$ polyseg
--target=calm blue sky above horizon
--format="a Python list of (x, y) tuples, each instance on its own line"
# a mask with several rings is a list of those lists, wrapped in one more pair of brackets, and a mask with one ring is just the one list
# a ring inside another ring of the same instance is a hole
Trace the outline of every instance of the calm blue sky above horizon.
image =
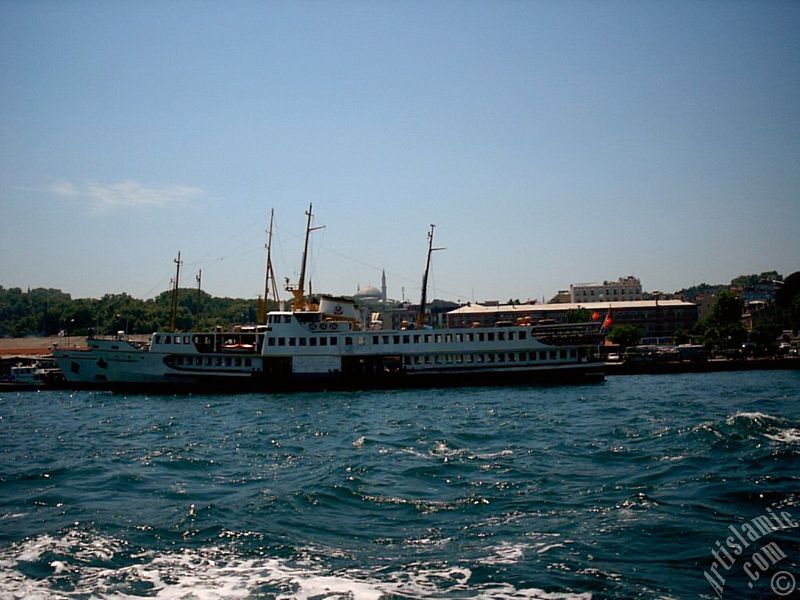
[(204, 290), (219, 296), (255, 297), (263, 292), (265, 231), (270, 209), (275, 208), (274, 261), (279, 278), (298, 279), (306, 209), (314, 202), (315, 225), (326, 226), (313, 234), (310, 271), (314, 290), (347, 295), (366, 285), (378, 286), (385, 268), (390, 297), (418, 298), (430, 223), (436, 223), (435, 245), (448, 248), (434, 256), (431, 294), (453, 300), (548, 298), (571, 283), (637, 275), (647, 290), (671, 291), (700, 282), (723, 283), (738, 275), (775, 269), (787, 275), (800, 267), (800, 2), (604, 1), (273, 2), (149, 1), (1, 1), (0, 8), (0, 286), (54, 287), (79, 297), (125, 292), (146, 299), (168, 288), (178, 250), (184, 262), (181, 284), (190, 288), (202, 268)]

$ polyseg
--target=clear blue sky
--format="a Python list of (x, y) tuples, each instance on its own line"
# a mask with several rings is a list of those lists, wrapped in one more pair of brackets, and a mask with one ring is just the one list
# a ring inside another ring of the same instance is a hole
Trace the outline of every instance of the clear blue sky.
[(190, 287), (201, 267), (206, 292), (252, 298), (262, 292), (265, 230), (270, 207), (276, 210), (275, 265), (280, 277), (298, 278), (305, 209), (311, 201), (322, 231), (313, 236), (313, 290), (352, 294), (358, 285), (380, 285), (380, 269), (386, 269), (390, 296), (418, 298), (429, 224), (437, 224), (435, 243), (448, 249), (435, 255), (431, 292), (437, 297), (466, 300), (548, 297), (572, 283), (638, 275), (645, 289), (670, 291), (699, 282), (726, 282), (738, 274), (775, 269), (787, 274), (800, 268), (800, 2), (495, 1), (380, 2), (4, 1), (0, 1), (0, 286), (60, 288), (76, 297), (125, 292), (147, 298), (167, 288), (178, 250), (185, 261), (182, 283)]

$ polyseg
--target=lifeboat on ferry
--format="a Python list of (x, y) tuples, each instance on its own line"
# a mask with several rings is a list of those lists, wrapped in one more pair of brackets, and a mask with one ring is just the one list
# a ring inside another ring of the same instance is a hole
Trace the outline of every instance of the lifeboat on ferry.
[(253, 344), (241, 343), (232, 343), (228, 344), (223, 344), (222, 349), (227, 352), (237, 352), (250, 353), (255, 351), (255, 347)]

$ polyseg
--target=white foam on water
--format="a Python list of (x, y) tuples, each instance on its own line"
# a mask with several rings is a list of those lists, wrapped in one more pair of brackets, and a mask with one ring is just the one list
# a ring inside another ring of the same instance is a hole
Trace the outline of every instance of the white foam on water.
[(519, 562), (525, 557), (525, 550), (529, 548), (529, 544), (516, 544), (509, 542), (502, 542), (496, 546), (490, 547), (491, 555), (481, 560), (483, 564), (499, 565), (500, 564), (514, 564)]
[(774, 441), (790, 444), (800, 443), (800, 429), (794, 428), (787, 428), (775, 433), (764, 433), (765, 437)]
[[(535, 588), (518, 588), (506, 583), (471, 583), (472, 571), (464, 566), (416, 563), (385, 569), (330, 572), (317, 560), (310, 559), (301, 563), (271, 557), (241, 558), (233, 551), (224, 547), (178, 550), (166, 553), (144, 552), (136, 555), (137, 563), (113, 568), (93, 565), (88, 561), (109, 559), (126, 546), (124, 542), (80, 532), (71, 532), (61, 539), (45, 535), (0, 549), (0, 596), (11, 599), (56, 600), (72, 600), (78, 598), (102, 598), (106, 600), (131, 600), (139, 598), (156, 598), (164, 600), (200, 600), (245, 599), (266, 594), (281, 600), (341, 599), (362, 600), (377, 600), (388, 597), (419, 598), (460, 598), (564, 600), (590, 600), (591, 594), (548, 592)], [(47, 552), (63, 554), (64, 558), (49, 563), (51, 575), (40, 578), (29, 577), (19, 563), (36, 562)], [(522, 558), (525, 548), (512, 544), (499, 544), (494, 555), (501, 561), (514, 562)]]
[(761, 412), (737, 412), (726, 420), (727, 425), (733, 425), (737, 419), (744, 419), (756, 422), (762, 421), (773, 422), (780, 421), (780, 418)]

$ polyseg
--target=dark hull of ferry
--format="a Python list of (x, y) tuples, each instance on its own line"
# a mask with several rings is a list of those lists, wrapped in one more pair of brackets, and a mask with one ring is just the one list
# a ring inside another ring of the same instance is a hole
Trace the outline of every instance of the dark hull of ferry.
[(580, 384), (602, 381), (604, 377), (604, 363), (584, 363), (579, 365), (563, 365), (533, 369), (517, 369), (470, 371), (439, 371), (432, 373), (412, 373), (403, 371), (372, 373), (339, 372), (321, 375), (302, 375), (287, 373), (272, 373), (255, 375), (251, 377), (200, 376), (190, 379), (185, 377), (175, 378), (165, 377), (163, 381), (150, 382), (99, 381), (88, 383), (63, 383), (63, 387), (71, 389), (100, 390), (126, 393), (192, 394), (221, 393), (388, 389), (551, 384)]
[(472, 387), (550, 384), (567, 385), (599, 382), (604, 380), (604, 365), (590, 363), (579, 366), (529, 369), (498, 371), (459, 371), (428, 373), (416, 373), (404, 372), (360, 375), (341, 373), (326, 375), (292, 375), (273, 377), (267, 388), (279, 391), (306, 390), (342, 390), (397, 389), (451, 387)]

